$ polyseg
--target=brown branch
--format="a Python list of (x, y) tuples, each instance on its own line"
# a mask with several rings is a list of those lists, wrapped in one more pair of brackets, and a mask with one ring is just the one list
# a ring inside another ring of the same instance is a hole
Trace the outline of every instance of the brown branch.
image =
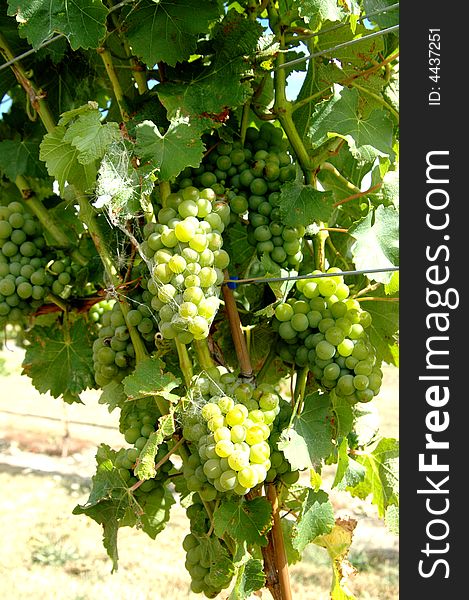
[[(248, 378), (253, 377), (253, 371), (243, 332), (239, 315), (232, 290), (225, 283), (222, 288), (225, 304), (225, 309), (229, 323), (235, 349), (240, 365), (240, 372), (241, 376)], [(229, 278), (229, 274), (225, 270), (225, 278)]]
[(271, 483), (267, 487), (267, 497), (272, 506), (273, 518), (273, 526), (271, 532), (272, 536), (273, 556), (277, 573), (280, 590), (280, 596), (281, 600), (292, 600), (292, 595), (289, 576), (288, 564), (281, 526), (280, 513), (280, 508), (275, 484)]

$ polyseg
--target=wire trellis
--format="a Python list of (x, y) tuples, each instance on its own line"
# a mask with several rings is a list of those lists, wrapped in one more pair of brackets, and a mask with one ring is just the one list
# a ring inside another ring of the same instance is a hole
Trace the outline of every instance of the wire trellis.
[(257, 277), (240, 279), (234, 278), (226, 279), (223, 283), (228, 285), (232, 290), (239, 284), (251, 284), (289, 281), (293, 281), (305, 279), (314, 279), (318, 278), (339, 276), (356, 275), (376, 273), (387, 272), (394, 272), (399, 271), (399, 267), (385, 267), (387, 268), (339, 271), (332, 273), (323, 273), (285, 276), (277, 277)]

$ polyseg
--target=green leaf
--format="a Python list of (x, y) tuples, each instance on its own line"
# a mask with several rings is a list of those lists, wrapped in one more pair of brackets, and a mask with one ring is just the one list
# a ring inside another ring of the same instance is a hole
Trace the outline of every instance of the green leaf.
[(386, 510), (385, 517), (385, 523), (389, 531), (395, 535), (399, 535), (400, 530), (399, 525), (399, 507), (395, 505), (389, 505)]
[[(295, 276), (299, 273), (293, 269), (288, 270), (281, 267), (271, 259), (267, 252), (262, 254), (261, 263), (264, 268), (264, 273), (263, 277), (268, 278), (275, 278), (293, 276)], [(289, 292), (295, 285), (295, 280), (285, 280), (283, 281), (269, 281), (268, 284), (275, 295), (277, 300), (284, 300)]]
[(326, 549), (331, 559), (333, 572), (330, 599), (333, 600), (356, 600), (355, 596), (349, 591), (345, 584), (346, 577), (355, 573), (355, 571), (348, 561), (347, 558), (350, 547), (352, 543), (353, 533), (357, 523), (352, 519), (337, 519), (337, 520), (331, 532), (321, 536), (315, 540), (315, 544)]
[(103, 157), (108, 146), (114, 141), (120, 139), (120, 132), (118, 124), (113, 122), (102, 124), (100, 111), (96, 109), (78, 117), (67, 130), (63, 138), (64, 142), (69, 143), (78, 150), (77, 161), (82, 164), (88, 164)]
[(151, 433), (145, 445), (140, 453), (137, 466), (134, 470), (135, 475), (141, 480), (147, 480), (155, 477), (157, 472), (155, 466), (155, 457), (162, 442), (173, 434), (175, 430), (174, 414), (170, 413), (159, 418), (157, 430)]
[(294, 421), (293, 428), (282, 432), (278, 448), (284, 452), (285, 456), (294, 470), (318, 466), (322, 460), (328, 457), (333, 449), (332, 440), (332, 428), (329, 417), (331, 404), (329, 395), (316, 392), (304, 398), (304, 410)]
[(171, 393), (171, 390), (179, 386), (182, 381), (169, 372), (164, 372), (164, 365), (160, 358), (156, 357), (149, 357), (139, 363), (132, 374), (123, 379), (124, 390), (130, 400), (141, 398), (147, 396), (152, 396), (156, 395), (161, 396), (169, 401), (179, 400), (179, 396)]
[(247, 562), (243, 563), (238, 570), (237, 578), (229, 597), (228, 600), (247, 600), (253, 592), (262, 588), (265, 584), (265, 575), (263, 569), (263, 562), (258, 559), (250, 558)]
[(360, 306), (371, 314), (372, 320), (370, 327), (366, 330), (371, 342), (376, 349), (378, 357), (385, 362), (398, 366), (399, 362), (399, 351), (397, 334), (399, 329), (399, 302), (394, 298), (386, 297), (384, 290), (377, 290), (373, 292), (373, 298), (379, 298), (383, 295), (383, 300), (368, 300), (364, 297), (360, 302)]
[(209, 30), (210, 23), (219, 17), (218, 3), (213, 0), (207, 0), (201, 3), (197, 0), (163, 0), (156, 2), (149, 0), (142, 0), (136, 6), (132, 6), (125, 21), (128, 38), (133, 51), (139, 57), (151, 68), (160, 61), (173, 66), (177, 63), (189, 58), (196, 50), (198, 37)]
[(359, 92), (355, 89), (349, 89), (336, 84), (333, 86), (334, 92), (332, 97), (318, 105), (312, 117), (309, 132), (310, 139), (314, 145), (318, 146), (330, 137), (339, 136), (346, 140), (354, 157), (361, 161), (368, 160), (381, 156), (388, 156), (394, 160), (394, 150), (392, 149), (393, 129), (392, 121), (384, 110), (376, 109), (365, 119), (361, 118), (359, 114)]
[(293, 546), (293, 533), (295, 526), (295, 521), (291, 519), (287, 518), (281, 518), (281, 524), (284, 541), (285, 550), (288, 564), (293, 565), (301, 561), (301, 553), (298, 549)]
[(331, 192), (322, 192), (317, 190), (311, 185), (304, 185), (296, 181), (284, 184), (281, 189), (279, 204), (281, 219), (284, 225), (293, 227), (309, 225), (314, 222), (328, 222), (333, 209), (333, 197)]
[(343, 16), (343, 12), (338, 5), (339, 3), (335, 0), (299, 0), (297, 9), (300, 15), (310, 27), (308, 28), (315, 30), (318, 24), (324, 21), (329, 21), (333, 22), (341, 20)]
[[(349, 232), (356, 240), (351, 249), (355, 265), (358, 270), (387, 268), (397, 266), (399, 262), (399, 212), (392, 206), (387, 207), (380, 205), (375, 211), (371, 211), (361, 221), (349, 228)], [(380, 273), (371, 273), (367, 275), (369, 279), (383, 283), (389, 283), (393, 272), (382, 272)]]
[(236, 541), (265, 546), (268, 542), (266, 535), (272, 524), (272, 508), (269, 502), (263, 497), (258, 497), (251, 500), (224, 500), (214, 512), (214, 529), (217, 536), (221, 537), (227, 532)]
[(230, 265), (242, 265), (251, 260), (255, 252), (255, 248), (248, 240), (247, 227), (238, 222), (236, 222), (227, 229), (228, 244), (223, 248), (226, 248), (230, 255)]
[(327, 494), (322, 489), (317, 492), (310, 489), (308, 493), (299, 519), (292, 529), (292, 547), (302, 553), (307, 545), (319, 536), (330, 532), (334, 525), (334, 514), (332, 505)]
[(95, 181), (97, 171), (95, 163), (83, 165), (78, 161), (79, 152), (77, 148), (68, 143), (64, 142), (64, 138), (66, 131), (65, 125), (59, 125), (50, 133), (46, 134), (40, 146), (40, 159), (46, 162), (47, 170), (50, 175), (56, 178), (59, 185), (60, 192), (63, 193), (67, 183), (74, 185), (80, 190), (86, 192), (91, 189)]
[(127, 399), (122, 383), (114, 380), (107, 384), (102, 388), (102, 392), (97, 403), (102, 404), (108, 404), (108, 410), (110, 413), (116, 408), (121, 408)]
[(145, 533), (154, 540), (165, 527), (170, 518), (170, 510), (172, 505), (176, 502), (171, 491), (164, 487), (159, 486), (147, 493), (138, 497), (139, 509), (143, 512), (139, 518), (138, 524)]
[(136, 153), (144, 160), (150, 161), (153, 167), (157, 169), (161, 180), (167, 181), (175, 177), (186, 167), (199, 167), (205, 147), (200, 138), (200, 130), (196, 129), (186, 118), (172, 121), (165, 134), (161, 135), (157, 126), (151, 121), (144, 121), (136, 127)]
[(365, 500), (371, 494), (371, 502), (377, 506), (379, 516), (383, 518), (389, 505), (399, 505), (398, 470), (399, 442), (393, 438), (382, 438), (376, 447), (372, 452), (361, 454), (356, 459), (366, 470), (366, 474), (364, 480), (356, 486), (347, 488), (352, 495)]
[(350, 457), (348, 453), (348, 441), (346, 437), (344, 437), (338, 448), (338, 462), (335, 477), (331, 488), (345, 489), (349, 486), (354, 487), (364, 480), (365, 476), (365, 467)]
[(347, 436), (352, 429), (354, 424), (354, 414), (352, 406), (349, 401), (345, 398), (336, 394), (334, 389), (330, 391), (330, 396), (332, 403), (332, 410), (335, 417), (333, 425), (334, 425), (336, 432), (336, 437), (340, 437)]
[(384, 11), (370, 17), (370, 21), (374, 22), (382, 29), (399, 24), (399, 6), (396, 7), (394, 0), (364, 0), (364, 9), (366, 14), (368, 14), (380, 10), (382, 10), (394, 4), (394, 8), (385, 12)]
[(64, 395), (66, 401), (80, 402), (79, 394), (85, 389), (94, 387), (94, 374), (92, 354), (92, 342), (87, 321), (80, 317), (68, 329), (66, 325), (49, 327), (36, 326), (29, 333), (27, 337), (29, 344), (26, 350), (22, 373), (30, 377), (35, 388), (41, 393), (49, 393), (56, 398)]
[(39, 145), (37, 141), (19, 140), (4, 140), (0, 142), (0, 171), (1, 169), (9, 180), (14, 181), (18, 175), (26, 175), (29, 177), (43, 178), (47, 177), (47, 172), (44, 165), (39, 159)]
[(125, 448), (117, 452), (103, 443), (99, 448), (96, 456), (97, 462), (97, 470), (92, 479), (92, 488), (87, 502), (83, 505), (77, 505), (72, 512), (76, 515), (85, 514), (103, 526), (103, 543), (113, 564), (113, 571), (117, 569), (118, 559), (117, 539), (119, 527), (139, 525), (153, 540), (164, 527), (169, 518), (169, 512), (174, 500), (171, 493), (159, 486), (148, 493), (136, 498), (127, 486), (118, 469), (115, 465), (117, 456), (125, 452)]
[(55, 33), (61, 33), (66, 36), (72, 49), (83, 48), (96, 48), (106, 33), (105, 25), (108, 11), (100, 0), (36, 0), (26, 3), (21, 0), (8, 0), (8, 16), (15, 16), (19, 24), (20, 35), (27, 38), (31, 45), (36, 48)]

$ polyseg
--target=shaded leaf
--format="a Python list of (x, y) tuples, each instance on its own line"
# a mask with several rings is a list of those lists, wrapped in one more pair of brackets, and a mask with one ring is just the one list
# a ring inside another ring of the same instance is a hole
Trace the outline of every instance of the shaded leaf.
[(42, 178), (47, 177), (47, 171), (44, 165), (39, 159), (39, 145), (37, 141), (19, 140), (4, 140), (0, 142), (0, 171), (1, 169), (9, 180), (14, 181), (20, 175), (26, 175), (30, 177)]
[(331, 192), (322, 192), (317, 190), (311, 185), (304, 185), (296, 181), (284, 184), (281, 189), (279, 205), (282, 222), (287, 226), (295, 227), (308, 225), (314, 222), (328, 222), (333, 209), (333, 197)]
[(292, 529), (292, 547), (302, 553), (305, 547), (319, 536), (330, 532), (334, 525), (334, 514), (332, 505), (327, 494), (322, 489), (317, 492), (309, 489), (299, 519)]
[(106, 31), (105, 23), (108, 11), (100, 0), (38, 0), (26, 3), (21, 0), (8, 0), (8, 15), (15, 16), (19, 24), (20, 35), (27, 38), (31, 45), (36, 48), (55, 33), (61, 33), (66, 36), (72, 49), (83, 48), (97, 48)]
[(269, 502), (264, 497), (258, 497), (251, 500), (224, 500), (214, 512), (214, 526), (216, 535), (222, 537), (226, 532), (237, 541), (264, 546), (268, 543), (266, 535), (267, 531), (271, 528), (272, 508)]
[(85, 389), (95, 387), (92, 353), (92, 341), (87, 323), (84, 319), (80, 318), (69, 327), (56, 325), (51, 327), (36, 326), (28, 333), (28, 345), (23, 363), (23, 373), (30, 377), (35, 388), (41, 393), (49, 393), (56, 398), (64, 395), (66, 401), (80, 402), (79, 394)]

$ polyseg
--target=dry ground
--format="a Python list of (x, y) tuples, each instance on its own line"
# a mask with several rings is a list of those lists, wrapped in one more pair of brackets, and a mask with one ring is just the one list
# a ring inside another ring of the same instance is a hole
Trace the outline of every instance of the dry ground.
[[(119, 533), (120, 566), (118, 573), (110, 574), (110, 564), (101, 543), (101, 527), (85, 517), (71, 515), (74, 505), (86, 501), (89, 490), (89, 479), (93, 472), (96, 444), (105, 442), (115, 447), (122, 446), (122, 437), (116, 429), (117, 414), (109, 414), (106, 408), (97, 404), (95, 392), (84, 394), (85, 406), (64, 407), (61, 401), (37, 394), (27, 378), (20, 376), (21, 351), (3, 352), (9, 371), (9, 376), (0, 376), (0, 528), (0, 599), (16, 600), (25, 596), (34, 600), (194, 600), (201, 597), (188, 592), (190, 578), (184, 568), (184, 553), (180, 544), (187, 531), (187, 519), (180, 505), (173, 506), (171, 524), (153, 541), (140, 531), (124, 529)], [(349, 587), (359, 600), (398, 600), (398, 538), (388, 532), (371, 504), (352, 499), (348, 494), (332, 491), (331, 496), (338, 516), (356, 518), (358, 522), (349, 558), (359, 573), (349, 580)], [(297, 600), (328, 600), (331, 572), (325, 551), (312, 545), (305, 550), (303, 563), (291, 566), (293, 598)], [(377, 404), (381, 417), (381, 433), (387, 436), (398, 436), (397, 369), (386, 368), (385, 384)], [(81, 424), (66, 424), (66, 420), (100, 424), (104, 429)], [(23, 414), (38, 414), (59, 420), (37, 419)], [(325, 474), (326, 483), (332, 479)]]

